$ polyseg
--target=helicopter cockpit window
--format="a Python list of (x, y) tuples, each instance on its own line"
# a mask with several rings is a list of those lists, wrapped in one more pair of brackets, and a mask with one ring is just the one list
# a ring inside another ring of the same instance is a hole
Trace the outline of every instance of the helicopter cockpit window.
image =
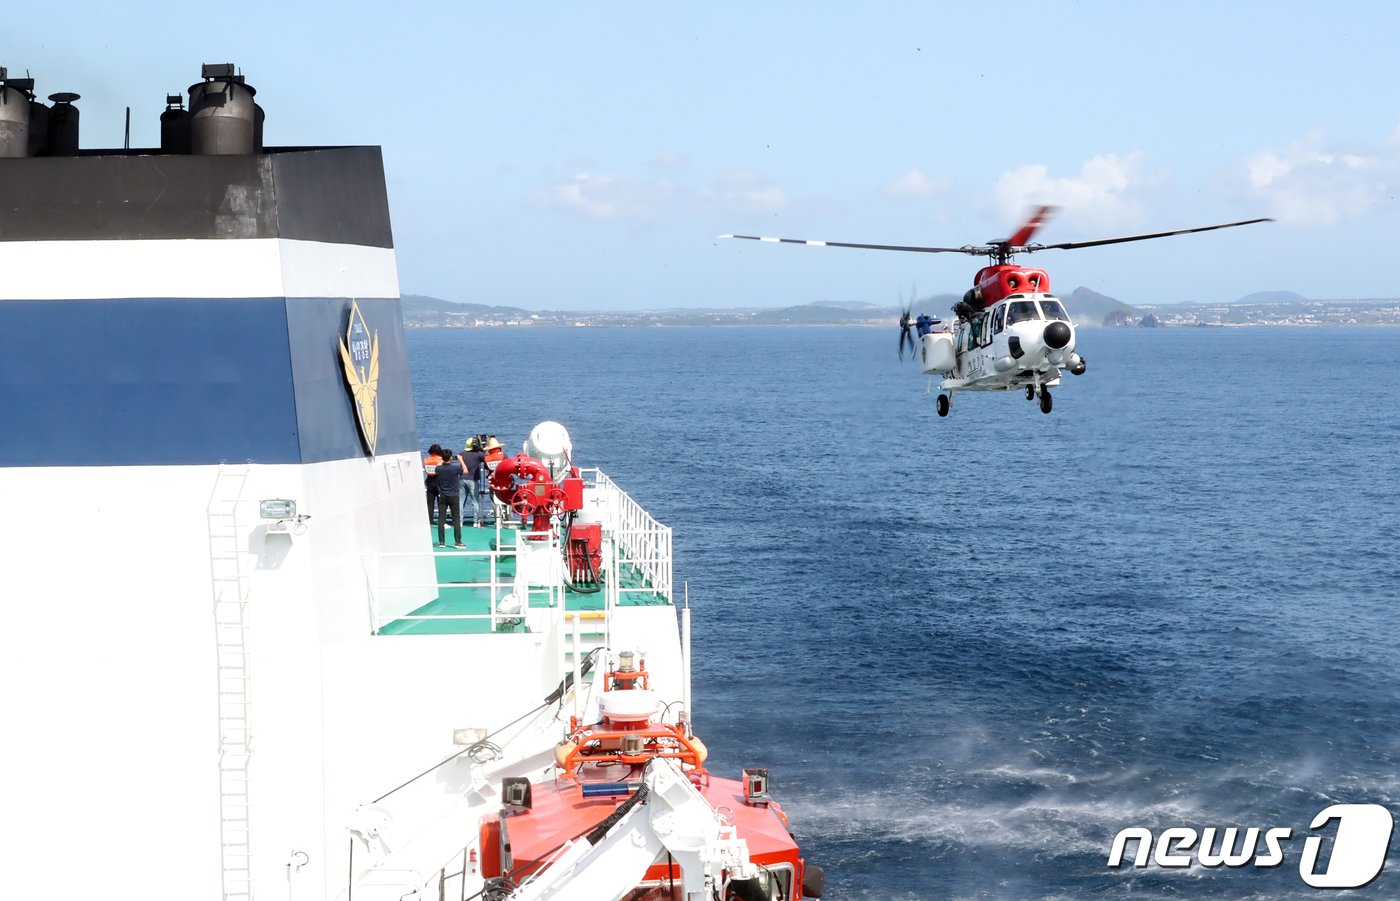
[(1006, 324), (1010, 325), (1019, 322), (1040, 319), (1040, 314), (1034, 301), (1014, 301), (1007, 306)]
[(1069, 321), (1069, 318), (1061, 303), (1055, 299), (1041, 299), (1040, 304), (1046, 318), (1054, 320)]

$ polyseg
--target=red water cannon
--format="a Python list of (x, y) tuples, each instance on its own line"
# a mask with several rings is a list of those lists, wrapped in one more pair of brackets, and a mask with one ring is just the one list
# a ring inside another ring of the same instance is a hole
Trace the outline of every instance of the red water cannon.
[(567, 510), (579, 509), (582, 505), (582, 480), (578, 478), (576, 469), (562, 484), (554, 480), (542, 462), (521, 452), (513, 458), (502, 461), (489, 479), (494, 496), (525, 520), (532, 520), (531, 531), (542, 533), (550, 530), (551, 518)]

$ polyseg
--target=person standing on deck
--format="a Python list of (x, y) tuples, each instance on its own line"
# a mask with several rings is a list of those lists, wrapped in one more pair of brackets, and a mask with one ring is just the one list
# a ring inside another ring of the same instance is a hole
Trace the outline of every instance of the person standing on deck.
[(445, 528), (447, 517), (451, 515), (454, 534), (454, 547), (463, 549), (460, 493), (460, 486), (463, 473), (462, 465), (455, 456), (437, 465), (436, 471), (438, 499), (437, 534), (437, 546), (441, 547), (445, 545)]
[(463, 468), (461, 509), (464, 517), (466, 510), (466, 499), (470, 499), (472, 507), (474, 527), (481, 527), (483, 522), (480, 498), (482, 472), (485, 467), (486, 455), (477, 439), (473, 438), (468, 441), (465, 449), (459, 458)]
[[(497, 467), (505, 458), (504, 450), (494, 435), (488, 435), (485, 447), (485, 469), (482, 473), (482, 490), (490, 491), (488, 482), (490, 475), (494, 473)], [(497, 515), (497, 510), (493, 495), (487, 495), (491, 501), (490, 508), (491, 520), (494, 525)]]
[(436, 476), (436, 467), (443, 462), (446, 451), (437, 444), (433, 444), (429, 450), (429, 455), (423, 459), (426, 498), (427, 504), (429, 525), (433, 524), (438, 494)]

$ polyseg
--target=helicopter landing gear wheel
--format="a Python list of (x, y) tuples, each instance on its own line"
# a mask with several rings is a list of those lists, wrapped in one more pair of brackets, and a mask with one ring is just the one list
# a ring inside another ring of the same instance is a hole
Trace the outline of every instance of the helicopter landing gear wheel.
[(1035, 389), (1034, 385), (1026, 385), (1026, 397), (1027, 401), (1034, 400), (1035, 396)]
[(948, 415), (950, 407), (950, 399), (948, 395), (941, 394), (936, 397), (936, 408), (938, 416), (945, 417)]
[(1051, 394), (1048, 389), (1041, 388), (1040, 407), (1043, 414), (1048, 414), (1052, 411), (1053, 401)]

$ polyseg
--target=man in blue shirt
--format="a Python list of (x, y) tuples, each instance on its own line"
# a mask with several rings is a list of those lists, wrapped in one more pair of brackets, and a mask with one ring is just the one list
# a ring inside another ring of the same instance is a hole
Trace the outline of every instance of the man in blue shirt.
[(459, 458), (465, 472), (461, 482), (461, 509), (465, 514), (467, 498), (471, 501), (474, 521), (473, 526), (478, 527), (482, 525), (482, 509), (480, 499), (480, 475), (485, 463), (486, 453), (481, 449), (479, 439), (473, 438), (467, 442), (466, 448)]

